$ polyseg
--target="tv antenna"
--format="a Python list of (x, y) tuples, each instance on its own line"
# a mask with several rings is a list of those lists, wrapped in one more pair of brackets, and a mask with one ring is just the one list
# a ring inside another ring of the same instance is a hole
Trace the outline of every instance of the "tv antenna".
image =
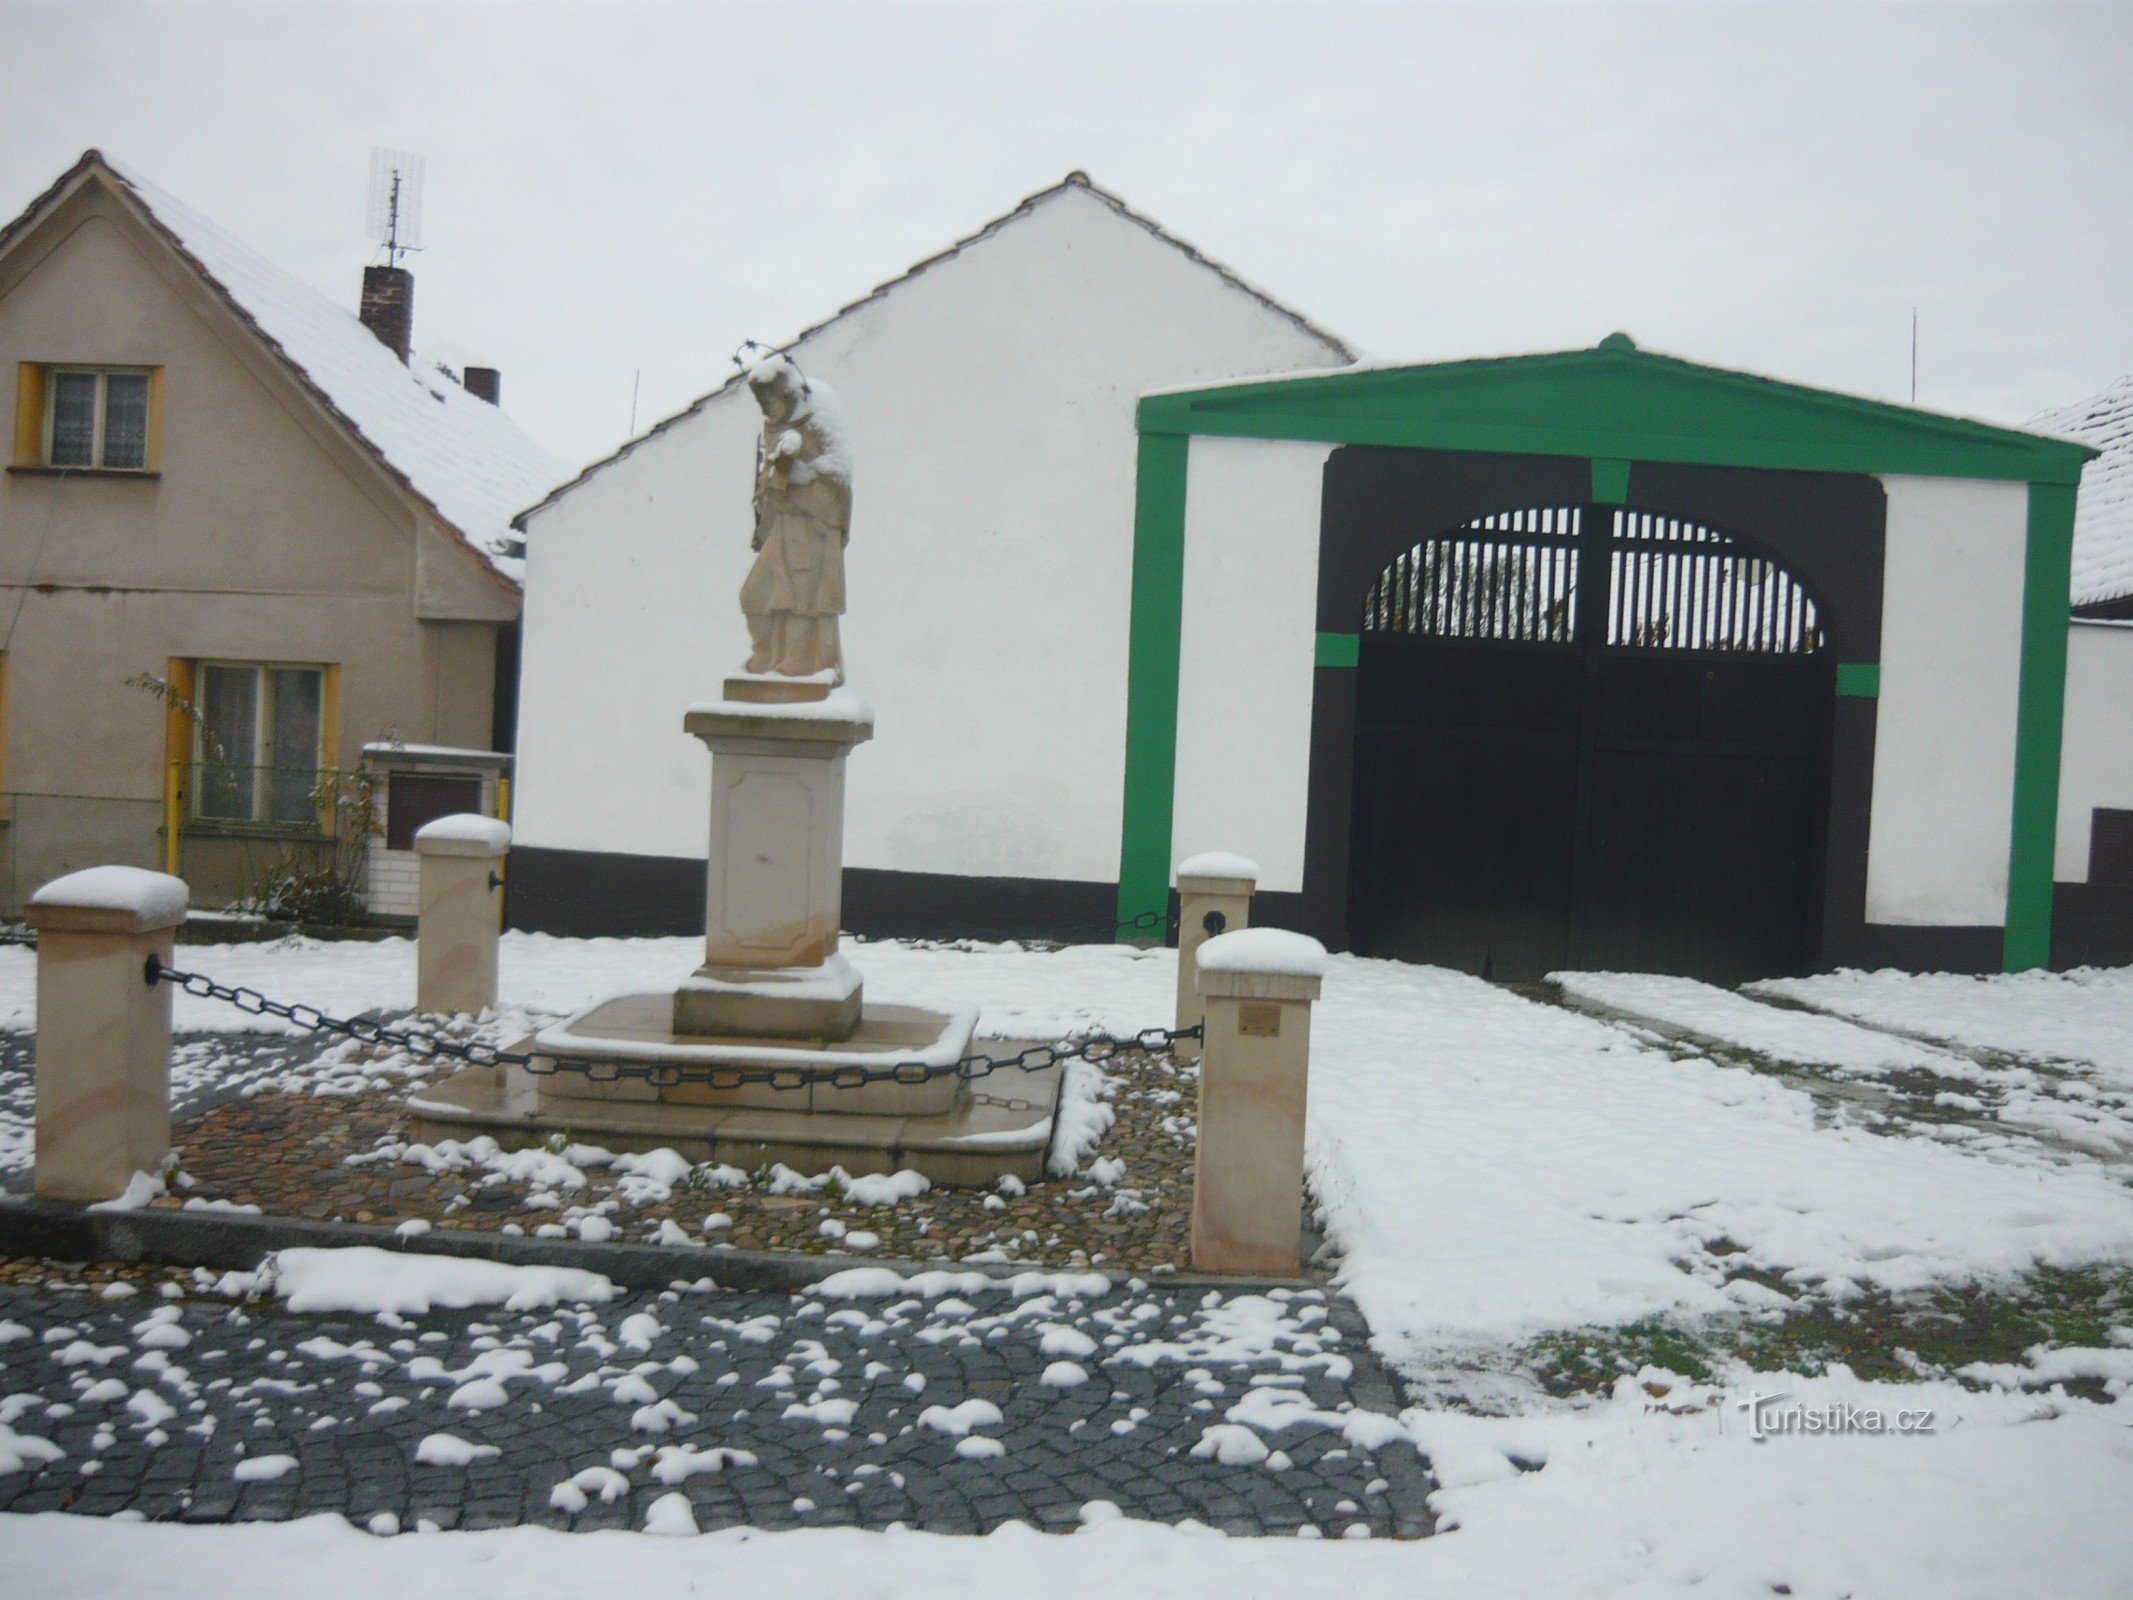
[(404, 254), (420, 249), (424, 158), (419, 154), (373, 147), (366, 224), (367, 237), (386, 251), (388, 265), (397, 265)]

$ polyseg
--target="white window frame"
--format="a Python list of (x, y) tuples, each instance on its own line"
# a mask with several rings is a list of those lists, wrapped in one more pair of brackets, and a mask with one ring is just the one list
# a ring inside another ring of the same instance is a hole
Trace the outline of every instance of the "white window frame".
[[(42, 462), (48, 466), (60, 466), (62, 470), (132, 473), (152, 472), (157, 398), (153, 367), (72, 363), (54, 364), (44, 367), (44, 401), (42, 425)], [(108, 407), (108, 379), (113, 375), (138, 376), (147, 382), (142, 461), (137, 467), (115, 467), (104, 464)], [(90, 464), (57, 464), (53, 459), (58, 382), (62, 375), (94, 376), (97, 382)]]
[(190, 809), (192, 823), (209, 827), (264, 827), (288, 830), (319, 830), (315, 817), (300, 823), (277, 820), (271, 816), (271, 772), (281, 765), (272, 749), (273, 709), (269, 674), (276, 671), (306, 671), (318, 678), (318, 724), (311, 771), (322, 778), (326, 770), (327, 694), (327, 666), (323, 663), (204, 658), (194, 661), (194, 703), (205, 705), (204, 676), (211, 669), (252, 672), (255, 682), (249, 816), (239, 818), (202, 813), (205, 785), (198, 776), (207, 768), (231, 765), (208, 752), (204, 709), (193, 725), (193, 769), (195, 774)]

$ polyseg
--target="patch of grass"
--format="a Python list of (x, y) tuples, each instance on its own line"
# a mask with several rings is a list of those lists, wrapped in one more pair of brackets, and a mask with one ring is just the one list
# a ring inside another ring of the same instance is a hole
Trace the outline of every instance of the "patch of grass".
[[(2043, 1269), (2012, 1285), (1969, 1286), (1901, 1296), (1870, 1295), (1841, 1304), (1806, 1302), (1776, 1320), (1678, 1324), (1655, 1318), (1613, 1329), (1585, 1330), (1543, 1338), (1521, 1353), (1542, 1385), (1557, 1394), (1596, 1392), (1650, 1364), (1702, 1382), (1727, 1362), (1814, 1374), (1840, 1363), (1871, 1381), (1911, 1381), (1929, 1375), (1948, 1375), (1971, 1363), (2017, 1363), (2035, 1345), (2103, 1346), (2112, 1327), (2133, 1324), (2133, 1266), (2114, 1265), (2077, 1269)], [(2069, 1384), (2074, 1393), (2091, 1386)]]
[(1661, 1367), (1697, 1381), (1708, 1381), (1713, 1374), (1709, 1363), (1716, 1349), (1700, 1334), (1653, 1318), (1619, 1328), (1552, 1336), (1532, 1345), (1530, 1355), (1537, 1372), (1552, 1391), (1560, 1393), (1597, 1391), (1609, 1387), (1618, 1376), (1635, 1372), (1646, 1366)]

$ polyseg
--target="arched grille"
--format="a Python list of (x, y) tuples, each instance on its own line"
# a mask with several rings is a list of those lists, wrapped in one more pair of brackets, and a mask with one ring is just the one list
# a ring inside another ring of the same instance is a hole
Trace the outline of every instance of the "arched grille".
[(1609, 510), (1600, 548), (1586, 549), (1586, 507), (1540, 507), (1492, 514), (1416, 544), (1387, 566), (1365, 596), (1363, 632), (1543, 644), (1579, 643), (1581, 574), (1595, 574), (1594, 560), (1605, 562), (1605, 643), (1612, 647), (1798, 655), (1819, 651), (1825, 641), (1815, 602), (1798, 580), (1775, 562), (1743, 551), (1729, 535), (1705, 525), (1648, 512)]
[(1366, 594), (1363, 630), (1439, 637), (1568, 644), (1573, 638), (1577, 584), (1579, 507), (1525, 509), (1491, 515), (1417, 544), (1394, 559)]

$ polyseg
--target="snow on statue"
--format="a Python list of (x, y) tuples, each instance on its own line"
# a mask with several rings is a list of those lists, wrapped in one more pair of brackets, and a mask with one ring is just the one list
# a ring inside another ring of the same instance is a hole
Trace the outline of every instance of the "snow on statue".
[(844, 546), (848, 539), (851, 507), (851, 464), (841, 420), (828, 386), (809, 380), (784, 356), (773, 353), (751, 364), (746, 380), (765, 417), (757, 454), (752, 547), (758, 555), (740, 590), (740, 602), (752, 638), (746, 672), (802, 677), (827, 674), (835, 684), (844, 681), (838, 619), (845, 609)]

